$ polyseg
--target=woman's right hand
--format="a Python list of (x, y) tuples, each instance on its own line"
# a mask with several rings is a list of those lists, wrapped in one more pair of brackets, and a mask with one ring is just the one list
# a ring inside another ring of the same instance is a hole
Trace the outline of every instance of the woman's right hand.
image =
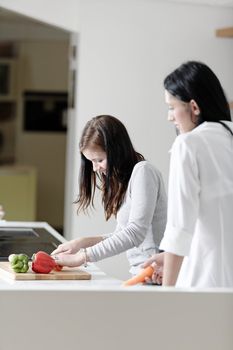
[(51, 254), (52, 255), (58, 254), (61, 253), (74, 254), (78, 252), (82, 247), (82, 238), (80, 239), (76, 239), (63, 243), (59, 245), (58, 246)]

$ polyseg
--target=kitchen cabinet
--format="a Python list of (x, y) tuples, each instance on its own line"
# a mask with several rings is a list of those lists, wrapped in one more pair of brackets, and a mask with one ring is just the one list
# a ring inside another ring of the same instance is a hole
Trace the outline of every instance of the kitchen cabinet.
[(15, 145), (16, 115), (17, 103), (16, 82), (17, 84), (16, 73), (16, 58), (0, 58), (0, 164), (14, 163), (15, 148), (14, 150)]
[(24, 166), (0, 166), (0, 204), (4, 207), (5, 215), (5, 220), (20, 221), (34, 221), (36, 218), (36, 198), (37, 176), (36, 170), (34, 167)]
[[(216, 31), (216, 35), (217, 37), (226, 38), (233, 38), (233, 27), (228, 27), (224, 28), (218, 29)], [(233, 109), (233, 101), (232, 101), (228, 104), (230, 104), (230, 108)]]

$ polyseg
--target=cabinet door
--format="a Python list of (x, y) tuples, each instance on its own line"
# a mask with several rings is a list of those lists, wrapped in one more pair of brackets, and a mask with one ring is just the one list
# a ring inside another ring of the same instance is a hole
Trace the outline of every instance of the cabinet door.
[(36, 221), (36, 173), (35, 169), (30, 169), (28, 170), (10, 170), (12, 171), (2, 170), (0, 172), (0, 204), (4, 207), (5, 215), (4, 219), (11, 221)]

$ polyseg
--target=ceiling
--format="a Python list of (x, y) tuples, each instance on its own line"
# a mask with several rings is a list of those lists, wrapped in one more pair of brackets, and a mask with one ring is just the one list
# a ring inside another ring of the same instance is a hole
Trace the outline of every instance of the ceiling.
[(7, 10), (1, 7), (0, 8), (0, 21), (3, 22), (9, 22), (7, 23), (15, 22), (19, 23), (23, 22), (27, 21), (25, 22), (33, 23), (37, 22), (39, 24), (40, 22), (35, 20), (35, 19), (28, 17), (12, 11)]
[[(162, 0), (165, 2), (180, 3), (196, 5), (207, 5), (212, 6), (229, 7), (233, 8), (233, 0)], [(19, 23), (23, 22), (34, 23), (40, 24), (40, 22), (30, 18), (11, 11), (9, 11), (5, 9), (0, 7), (0, 20), (1, 22), (5, 21), (10, 22), (15, 22)], [(156, 1), (158, 0), (153, 0)]]
[(229, 7), (233, 7), (233, 0), (163, 0), (169, 2), (184, 3), (198, 5), (207, 5), (212, 6)]
[(67, 31), (57, 27), (23, 15), (5, 9), (0, 7), (0, 39), (4, 34), (6, 30), (9, 36), (8, 39), (11, 39), (10, 28), (12, 29), (14, 34), (14, 38), (20, 38), (21, 36), (30, 38), (30, 37), (35, 35), (44, 36), (48, 38), (66, 39), (69, 37), (69, 33)]

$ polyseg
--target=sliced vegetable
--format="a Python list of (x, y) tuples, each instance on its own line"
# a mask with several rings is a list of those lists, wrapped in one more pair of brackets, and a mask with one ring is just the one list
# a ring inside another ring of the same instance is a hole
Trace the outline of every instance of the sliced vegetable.
[(137, 275), (129, 279), (123, 283), (123, 286), (132, 286), (137, 284), (142, 283), (144, 282), (146, 277), (151, 277), (154, 271), (153, 267), (151, 266), (149, 266), (144, 269)]
[(17, 273), (25, 273), (28, 271), (29, 267), (29, 257), (25, 254), (11, 254), (10, 256), (9, 254), (8, 260), (10, 263), (13, 270)]
[(63, 266), (56, 263), (56, 267), (55, 265), (54, 270), (59, 272), (60, 271), (62, 270)]

